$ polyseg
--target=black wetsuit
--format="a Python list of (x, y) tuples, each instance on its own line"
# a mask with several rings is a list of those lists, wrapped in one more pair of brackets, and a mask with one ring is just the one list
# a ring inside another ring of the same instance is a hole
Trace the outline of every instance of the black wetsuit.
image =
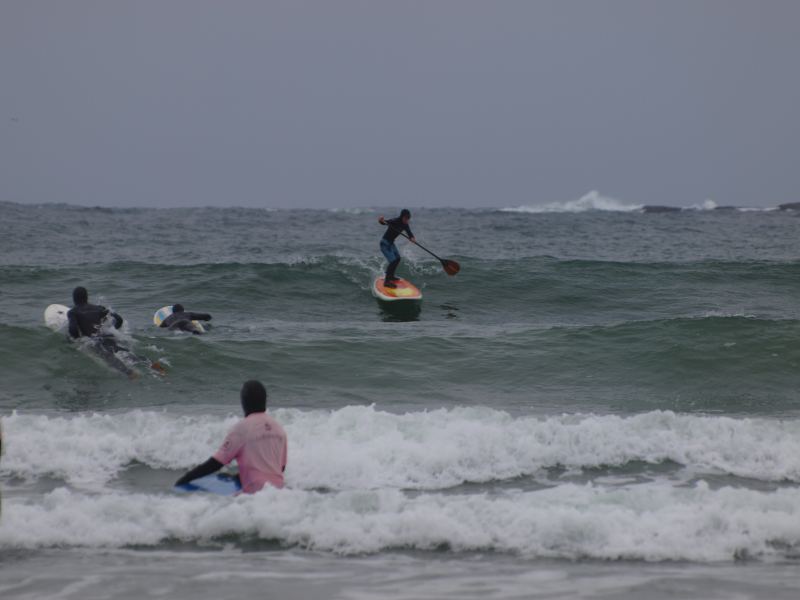
[(124, 320), (117, 314), (110, 311), (105, 307), (86, 303), (87, 304), (76, 305), (68, 311), (69, 333), (72, 338), (78, 338), (83, 336), (90, 337), (101, 335), (100, 329), (106, 317), (110, 315), (114, 321), (113, 325), (118, 330), (121, 326)]
[(405, 232), (409, 238), (413, 238), (414, 236), (410, 229), (409, 225), (407, 223), (403, 223), (402, 217), (395, 218), (386, 220), (387, 228), (383, 236), (384, 239), (393, 244), (401, 232)]
[(206, 313), (198, 313), (184, 311), (173, 313), (163, 320), (160, 326), (174, 330), (179, 330), (199, 334), (201, 333), (195, 326), (192, 321), (196, 320), (207, 321), (211, 320), (211, 315)]
[(224, 465), (212, 457), (205, 462), (192, 469), (179, 478), (174, 485), (179, 486), (187, 484), (194, 480), (211, 474), (221, 469)]
[(129, 352), (127, 348), (118, 345), (116, 338), (111, 334), (102, 332), (101, 327), (108, 316), (112, 316), (114, 328), (119, 329), (123, 323), (122, 317), (116, 313), (110, 311), (105, 307), (87, 303), (79, 305), (75, 305), (68, 313), (69, 333), (71, 337), (77, 339), (83, 337), (91, 339), (91, 348), (112, 367), (130, 376), (134, 371), (115, 354), (120, 351)]

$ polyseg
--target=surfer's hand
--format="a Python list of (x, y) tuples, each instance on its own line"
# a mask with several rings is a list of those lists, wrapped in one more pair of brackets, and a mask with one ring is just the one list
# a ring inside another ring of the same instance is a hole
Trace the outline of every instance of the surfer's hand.
[(383, 216), (381, 216), (378, 218), (378, 222), (382, 225), (386, 225), (385, 220)]
[(409, 238), (411, 242), (416, 243), (416, 241), (415, 237), (411, 237)]

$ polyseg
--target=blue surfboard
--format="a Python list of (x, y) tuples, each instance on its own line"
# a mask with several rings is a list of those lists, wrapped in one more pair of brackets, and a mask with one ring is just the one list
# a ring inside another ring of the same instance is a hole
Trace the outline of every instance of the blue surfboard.
[(225, 473), (215, 473), (201, 478), (196, 479), (189, 483), (174, 487), (177, 491), (186, 492), (203, 492), (226, 496), (232, 496), (242, 491), (238, 477)]

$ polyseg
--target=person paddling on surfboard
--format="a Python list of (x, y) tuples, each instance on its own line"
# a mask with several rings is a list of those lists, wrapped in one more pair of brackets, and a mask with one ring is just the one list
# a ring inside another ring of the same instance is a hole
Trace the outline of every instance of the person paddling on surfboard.
[[(110, 316), (114, 329), (120, 329), (124, 321), (120, 315), (100, 305), (93, 305), (88, 302), (88, 291), (83, 286), (78, 286), (73, 291), (73, 297), (74, 307), (67, 312), (68, 326), (68, 331), (71, 338), (76, 339), (84, 337), (90, 339), (94, 350), (111, 366), (121, 371), (131, 378), (138, 377), (137, 372), (116, 356), (117, 351), (127, 352), (134, 360), (145, 360), (133, 354), (127, 348), (120, 346), (112, 333), (103, 330), (106, 321)], [(148, 361), (151, 368), (163, 374), (165, 370), (160, 363)]]
[(198, 335), (202, 333), (192, 321), (208, 321), (212, 319), (211, 314), (203, 313), (186, 312), (182, 304), (175, 304), (172, 308), (172, 313), (161, 322), (160, 327), (183, 331)]
[(94, 350), (105, 359), (107, 363), (132, 378), (136, 376), (136, 372), (116, 356), (116, 352), (128, 350), (117, 344), (116, 338), (110, 333), (102, 331), (107, 318), (112, 318), (114, 329), (119, 329), (123, 323), (122, 317), (103, 306), (90, 304), (88, 300), (88, 291), (83, 286), (78, 286), (73, 291), (73, 297), (74, 307), (67, 312), (68, 324), (68, 331), (71, 338), (76, 339), (83, 337), (90, 339)]
[(281, 425), (272, 417), (266, 413), (267, 393), (262, 383), (256, 380), (251, 380), (244, 383), (240, 392), (240, 399), (245, 418), (234, 426), (227, 435), (219, 450), (209, 459), (186, 473), (176, 481), (175, 486), (185, 485), (196, 479), (212, 474), (236, 458), (238, 464), (240, 481), (243, 493), (255, 493), (268, 484), (281, 489), (284, 485), (284, 473), (287, 462), (287, 436)]
[[(107, 317), (112, 317), (114, 329), (119, 329), (123, 323), (122, 317), (103, 306), (90, 304), (88, 300), (88, 292), (85, 287), (78, 286), (72, 292), (74, 306), (67, 314), (69, 326), (69, 333), (72, 338), (76, 339), (80, 337), (94, 337), (102, 335), (101, 329)], [(104, 337), (109, 337), (106, 333)]]
[(381, 251), (388, 261), (384, 283), (385, 287), (392, 288), (396, 288), (395, 281), (396, 281), (395, 272), (401, 260), (400, 254), (395, 244), (396, 238), (405, 231), (411, 242), (416, 242), (415, 238), (408, 224), (412, 215), (408, 209), (403, 209), (399, 217), (387, 220), (382, 216), (378, 218), (379, 223), (388, 227), (382, 238), (380, 244)]

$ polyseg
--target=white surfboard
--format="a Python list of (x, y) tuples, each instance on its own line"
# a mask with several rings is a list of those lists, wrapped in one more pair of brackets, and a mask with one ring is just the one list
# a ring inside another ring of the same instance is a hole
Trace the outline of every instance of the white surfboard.
[[(169, 305), (163, 307), (159, 309), (154, 313), (153, 320), (155, 326), (160, 327), (162, 322), (169, 316), (173, 313), (173, 305)], [(192, 323), (198, 330), (200, 333), (204, 333), (206, 331), (202, 323), (196, 320), (193, 320)]]
[(59, 304), (51, 304), (45, 309), (44, 316), (45, 323), (47, 327), (56, 332), (58, 332), (66, 329), (68, 325), (68, 318), (67, 314), (70, 309), (66, 306)]
[(153, 320), (155, 326), (160, 327), (161, 323), (169, 316), (173, 313), (172, 305), (168, 305), (163, 307), (159, 309), (154, 313)]

